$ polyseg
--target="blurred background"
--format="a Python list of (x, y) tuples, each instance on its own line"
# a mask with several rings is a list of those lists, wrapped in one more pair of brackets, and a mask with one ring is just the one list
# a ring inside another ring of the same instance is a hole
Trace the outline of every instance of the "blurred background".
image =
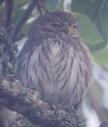
[[(84, 102), (82, 107), (82, 111), (86, 119), (86, 126), (89, 127), (99, 127), (100, 123), (106, 121), (108, 121), (108, 0), (40, 0), (44, 3), (45, 7), (49, 12), (58, 10), (67, 11), (73, 14), (76, 18), (79, 24), (80, 31), (81, 37), (86, 44), (89, 48), (92, 54), (94, 62), (94, 80), (90, 93), (88, 91), (89, 96), (89, 100), (88, 102)], [(18, 22), (26, 10), (31, 0), (14, 0), (13, 12), (12, 17), (12, 21), (13, 27)], [(29, 16), (28, 20), (24, 24), (20, 32), (22, 36), (17, 42), (20, 51), (23, 44), (27, 38), (28, 31), (30, 27), (33, 22), (39, 15), (39, 12), (36, 7)], [(4, 14), (5, 13), (4, 8), (4, 0), (0, 0), (0, 24), (4, 23), (3, 22)]]

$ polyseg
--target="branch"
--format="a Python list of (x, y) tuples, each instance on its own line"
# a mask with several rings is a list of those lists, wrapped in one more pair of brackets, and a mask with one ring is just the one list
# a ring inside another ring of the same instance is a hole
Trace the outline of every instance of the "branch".
[(36, 2), (37, 6), (37, 8), (41, 16), (42, 15), (43, 15), (49, 11), (45, 8), (43, 0), (37, 0), (37, 4)]
[(10, 28), (12, 22), (12, 18), (13, 6), (13, 0), (5, 0), (5, 27), (8, 32), (11, 32), (7, 30), (11, 29)]
[(14, 42), (16, 41), (18, 36), (20, 32), (22, 27), (27, 20), (34, 8), (35, 8), (36, 4), (36, 0), (32, 0), (29, 5), (25, 12), (24, 13), (21, 17), (16, 25), (16, 26), (12, 33), (11, 37), (11, 41)]
[[(37, 92), (29, 89), (28, 88), (24, 88), (19, 82), (15, 80), (16, 81), (9, 81), (5, 79), (0, 79), (0, 105), (4, 106), (21, 114), (28, 118), (33, 124), (42, 125), (40, 126), (46, 127), (50, 127), (48, 126), (55, 127), (81, 127), (80, 122), (77, 115), (76, 116), (75, 112), (67, 112), (61, 109), (56, 108), (56, 105), (55, 108), (53, 108), (46, 103), (40, 99)], [(73, 116), (74, 114), (74, 118)]]

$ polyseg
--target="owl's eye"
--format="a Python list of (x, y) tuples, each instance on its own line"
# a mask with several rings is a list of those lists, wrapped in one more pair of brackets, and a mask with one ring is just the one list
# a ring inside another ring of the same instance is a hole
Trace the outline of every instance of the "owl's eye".
[(77, 29), (78, 28), (78, 24), (73, 24), (72, 28), (73, 26), (73, 29)]
[(54, 27), (62, 27), (63, 25), (64, 24), (60, 23), (55, 22), (55, 23), (50, 24)]

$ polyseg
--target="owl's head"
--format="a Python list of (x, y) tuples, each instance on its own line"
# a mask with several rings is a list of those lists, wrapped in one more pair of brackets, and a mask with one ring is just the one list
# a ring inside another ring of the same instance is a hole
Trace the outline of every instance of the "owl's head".
[[(60, 35), (58, 34), (63, 34), (64, 36), (71, 35), (74, 37), (79, 37), (79, 31), (78, 24), (74, 17), (71, 13), (60, 11), (55, 11), (57, 12), (52, 12), (48, 13), (43, 16), (43, 15), (38, 18), (35, 22), (32, 28), (37, 28), (37, 30), (39, 34), (43, 32), (42, 31), (49, 34), (55, 34)], [(34, 32), (30, 33), (33, 34), (33, 33)]]

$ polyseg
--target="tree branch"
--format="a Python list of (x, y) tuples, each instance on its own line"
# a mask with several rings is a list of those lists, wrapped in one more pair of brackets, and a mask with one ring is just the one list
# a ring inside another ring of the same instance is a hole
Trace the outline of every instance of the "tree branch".
[(42, 126), (45, 127), (81, 127), (81, 123), (78, 118), (78, 116), (74, 113), (76, 112), (68, 112), (58, 108), (50, 106), (46, 103), (40, 99), (39, 100), (38, 92), (31, 90), (27, 88), (24, 88), (19, 82), (15, 80), (16, 81), (9, 81), (5, 79), (0, 79), (0, 105), (4, 106), (21, 114), (28, 118), (33, 124), (37, 124)]
[(35, 8), (36, 4), (36, 0), (32, 0), (29, 5), (28, 7), (24, 13), (21, 17), (16, 25), (16, 26), (12, 33), (11, 37), (11, 41), (14, 42), (15, 42), (20, 32), (22, 27), (27, 20), (34, 8)]
[(5, 27), (8, 32), (10, 32), (9, 29), (11, 25), (12, 21), (12, 17), (13, 7), (13, 2), (15, 1), (11, 0), (5, 0)]

